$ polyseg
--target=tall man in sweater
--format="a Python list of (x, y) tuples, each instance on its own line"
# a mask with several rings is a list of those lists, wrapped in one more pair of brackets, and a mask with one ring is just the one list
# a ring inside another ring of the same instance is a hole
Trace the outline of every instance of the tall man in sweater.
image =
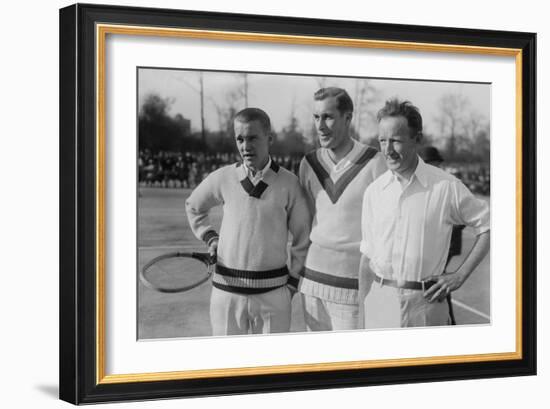
[[(246, 108), (238, 113), (234, 119), (235, 141), (243, 162), (223, 167), (210, 174), (192, 193), (185, 204), (190, 225), (196, 237), (206, 242), (212, 255), (218, 253), (211, 297), (210, 314), (213, 335), (234, 335), (252, 333), (288, 332), (290, 328), (292, 294), (297, 286), (309, 243), (310, 215), (304, 194), (295, 175), (270, 160), (269, 147), (272, 141), (270, 119), (265, 112), (257, 108)], [(209, 209), (218, 205), (223, 205), (223, 217), (219, 235), (212, 226), (208, 218)], [(290, 231), (292, 237), (289, 266), (287, 266), (287, 246)]]
[(308, 251), (300, 287), (307, 329), (313, 331), (358, 329), (358, 272), (360, 260), (359, 248), (361, 239), (361, 206), (363, 194), (368, 185), (386, 170), (383, 158), (376, 150), (353, 140), (350, 135), (350, 128), (353, 112), (353, 103), (347, 92), (342, 88), (331, 87), (318, 90), (314, 95), (314, 120), (321, 148), (306, 155), (300, 164), (299, 181), (305, 189), (313, 219), (311, 235), (311, 245)]

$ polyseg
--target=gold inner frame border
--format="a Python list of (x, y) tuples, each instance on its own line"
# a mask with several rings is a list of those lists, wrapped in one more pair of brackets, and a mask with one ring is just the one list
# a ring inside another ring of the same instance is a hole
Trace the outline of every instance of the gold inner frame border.
[[(219, 377), (246, 376), (274, 374), (285, 374), (360, 369), (443, 364), (517, 360), (522, 359), (522, 185), (522, 49), (458, 45), (372, 40), (363, 39), (285, 35), (277, 34), (138, 26), (110, 24), (96, 24), (96, 200), (96, 384), (113, 384), (170, 380), (201, 379)], [(177, 38), (184, 38), (303, 45), (314, 45), (410, 51), (460, 53), (515, 57), (516, 75), (516, 276), (516, 348), (514, 352), (374, 360), (362, 361), (324, 362), (324, 363), (231, 368), (106, 375), (105, 373), (105, 176), (105, 43), (108, 34), (114, 35), (155, 36)]]

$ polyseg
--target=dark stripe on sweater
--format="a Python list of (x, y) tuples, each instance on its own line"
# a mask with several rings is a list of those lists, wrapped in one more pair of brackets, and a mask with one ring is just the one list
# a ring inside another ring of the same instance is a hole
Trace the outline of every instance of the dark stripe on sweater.
[(221, 290), (233, 293), (246, 294), (259, 294), (268, 292), (284, 286), (284, 284), (279, 286), (264, 288), (252, 288), (242, 287), (228, 286), (220, 283), (212, 282), (213, 286)]
[(202, 239), (207, 245), (212, 238), (218, 238), (219, 236), (217, 232), (213, 230), (209, 230), (203, 235)]
[(286, 266), (278, 269), (259, 271), (241, 270), (233, 269), (220, 265), (216, 265), (216, 273), (220, 275), (225, 276), (246, 279), (268, 279), (282, 277), (288, 275), (288, 270)]
[(297, 289), (299, 285), (299, 279), (291, 276), (289, 276), (287, 283), (288, 284), (293, 287)]
[[(255, 198), (260, 198), (263, 193), (267, 188), (269, 186), (265, 182), (261, 180), (255, 185), (253, 184), (247, 176), (242, 180), (240, 181), (241, 185), (248, 195)], [(273, 172), (278, 173), (280, 166), (271, 160), (270, 168)], [(237, 166), (240, 166), (240, 162)]]
[(241, 184), (244, 189), (248, 194), (250, 196), (256, 198), (260, 198), (263, 193), (268, 186), (265, 182), (261, 181), (259, 181), (257, 185), (254, 186), (253, 184), (247, 176), (245, 179), (241, 180)]
[(342, 277), (338, 277), (306, 268), (302, 275), (305, 278), (319, 283), (335, 287), (358, 290), (358, 279)]
[(332, 203), (336, 203), (346, 188), (354, 178), (376, 154), (377, 150), (368, 146), (365, 151), (338, 180), (335, 184), (330, 177), (329, 173), (324, 169), (317, 156), (316, 150), (305, 155), (307, 161), (316, 175), (321, 185), (329, 197)]

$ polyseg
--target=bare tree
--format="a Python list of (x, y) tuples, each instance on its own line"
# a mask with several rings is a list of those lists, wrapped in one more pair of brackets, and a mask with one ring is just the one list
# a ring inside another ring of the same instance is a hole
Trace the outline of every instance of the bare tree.
[(441, 136), (446, 137), (447, 141), (446, 151), (449, 158), (454, 158), (457, 152), (459, 143), (458, 138), (464, 135), (464, 121), (470, 104), (468, 99), (461, 94), (449, 93), (443, 95), (439, 101), (439, 115), (435, 120), (439, 124)]
[(244, 102), (244, 106), (247, 107), (249, 106), (248, 101), (248, 75), (249, 74), (245, 73), (243, 75), (243, 92)]
[(467, 135), (472, 139), (476, 138), (475, 137), (482, 129), (486, 127), (486, 119), (483, 115), (475, 111), (471, 111), (465, 120), (464, 127)]
[(199, 81), (198, 87), (183, 78), (179, 76), (173, 76), (174, 79), (185, 84), (188, 88), (192, 90), (199, 95), (200, 107), (201, 131), (201, 137), (203, 144), (206, 140), (205, 118), (204, 115), (204, 100), (205, 96), (204, 91), (204, 84), (203, 73), (199, 71), (198, 83)]
[(439, 101), (440, 116), (436, 119), (439, 124), (442, 135), (457, 135), (462, 129), (465, 116), (470, 105), (469, 99), (461, 94), (449, 93), (442, 96)]
[(445, 149), (445, 153), (448, 159), (462, 161), (488, 160), (489, 126), (488, 121), (485, 116), (473, 109), (468, 98), (460, 94), (451, 93), (443, 95), (439, 101), (439, 114), (435, 119), (439, 126), (439, 136), (446, 139)]
[(351, 132), (356, 135), (359, 140), (366, 141), (372, 136), (370, 130), (376, 122), (376, 116), (373, 108), (372, 108), (379, 99), (379, 92), (373, 84), (371, 80), (367, 79), (358, 79), (355, 83), (354, 108), (354, 113), (352, 123), (355, 132)]
[(178, 151), (183, 145), (183, 143), (189, 141), (190, 131), (190, 121), (186, 119), (179, 113), (174, 116), (170, 115), (171, 108), (174, 102), (174, 98), (164, 98), (157, 94), (148, 94), (140, 107), (138, 121), (139, 143), (139, 149), (149, 149), (153, 152), (164, 150)]
[(295, 97), (293, 97), (290, 106), (290, 112), (288, 125), (284, 126), (278, 136), (277, 141), (283, 144), (283, 146), (277, 146), (275, 150), (279, 153), (285, 151), (293, 154), (298, 153), (304, 153), (305, 144), (305, 138), (301, 129), (300, 128), (298, 119), (296, 115)]
[(486, 162), (490, 162), (490, 143), (489, 139), (490, 129), (488, 124), (478, 131), (474, 138), (473, 147), (475, 153), (479, 160)]
[(204, 87), (203, 74), (201, 71), (199, 75), (200, 93), (200, 104), (201, 126), (201, 139), (205, 144), (206, 140), (205, 124), (204, 113)]

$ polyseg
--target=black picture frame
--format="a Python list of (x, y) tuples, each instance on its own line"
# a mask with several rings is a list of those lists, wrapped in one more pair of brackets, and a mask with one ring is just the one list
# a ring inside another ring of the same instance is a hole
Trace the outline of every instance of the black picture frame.
[[(299, 390), (526, 375), (536, 374), (536, 59), (536, 33), (494, 31), (311, 19), (189, 11), (77, 4), (60, 10), (60, 347), (60, 399), (76, 404), (103, 402)], [(98, 306), (98, 291), (103, 291), (102, 283), (98, 281), (98, 244), (99, 239), (97, 202), (102, 194), (97, 189), (98, 168), (96, 77), (97, 23), (147, 27), (182, 28), (228, 32), (263, 33), (291, 36), (329, 37), (335, 39), (362, 39), (391, 42), (513, 49), (521, 56), (521, 180), (522, 184), (521, 195), (521, 297), (518, 305), (521, 309), (520, 349), (515, 359), (388, 367), (295, 372), (182, 379), (162, 379), (133, 382), (101, 382), (101, 361), (104, 357), (97, 350), (98, 338), (102, 336), (97, 324), (103, 314)]]

